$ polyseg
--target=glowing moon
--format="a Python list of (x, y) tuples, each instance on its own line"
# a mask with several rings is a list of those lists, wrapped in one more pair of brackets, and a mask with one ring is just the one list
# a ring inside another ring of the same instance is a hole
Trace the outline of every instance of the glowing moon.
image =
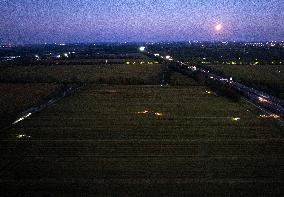
[(215, 26), (215, 30), (217, 31), (221, 31), (223, 27), (222, 24), (219, 24)]

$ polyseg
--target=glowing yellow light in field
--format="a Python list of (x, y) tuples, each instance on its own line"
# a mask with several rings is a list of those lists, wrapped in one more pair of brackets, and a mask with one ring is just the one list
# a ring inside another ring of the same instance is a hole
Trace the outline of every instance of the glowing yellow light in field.
[(238, 117), (232, 117), (232, 121), (239, 121), (241, 119)]
[(139, 112), (136, 113), (138, 114), (146, 114), (150, 111), (146, 110), (145, 111)]
[(155, 115), (158, 116), (163, 116), (163, 114), (158, 112), (156, 112)]
[(18, 139), (30, 138), (30, 136), (28, 136), (25, 134), (19, 134), (15, 137)]
[(159, 116), (159, 117), (164, 115), (164, 114), (160, 112), (156, 112), (149, 110), (146, 109), (146, 110), (138, 112), (135, 113), (138, 114), (147, 114), (152, 115)]
[(212, 94), (212, 92), (210, 91), (206, 91), (207, 94)]
[(16, 136), (19, 140), (20, 139), (26, 137), (26, 135), (24, 134), (20, 134)]

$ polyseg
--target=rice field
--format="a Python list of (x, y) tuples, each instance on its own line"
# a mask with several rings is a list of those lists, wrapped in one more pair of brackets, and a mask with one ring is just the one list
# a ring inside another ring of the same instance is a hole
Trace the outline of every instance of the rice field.
[[(28, 118), (9, 130), (0, 134), (0, 161), (1, 193), (8, 196), (20, 194), (35, 195), (47, 195), (51, 193), (62, 196), (75, 196), (86, 194), (97, 196), (187, 196), (191, 195), (228, 196), (233, 194), (249, 196), (258, 195), (282, 196), (284, 183), (283, 149), (284, 147), (283, 128), (273, 119), (262, 118), (255, 108), (244, 101), (238, 103), (232, 102), (197, 84), (193, 80), (179, 79), (184, 85), (162, 87), (154, 85), (126, 86), (118, 85), (101, 85), (95, 84), (85, 87), (74, 95), (66, 98), (53, 106)], [(180, 76), (175, 75), (172, 80), (177, 81)]]

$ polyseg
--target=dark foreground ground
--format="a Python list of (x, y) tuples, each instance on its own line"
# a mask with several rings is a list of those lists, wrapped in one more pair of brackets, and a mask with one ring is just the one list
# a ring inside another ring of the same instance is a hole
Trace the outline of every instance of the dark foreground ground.
[(263, 119), (254, 107), (243, 101), (238, 103), (230, 102), (225, 98), (217, 96), (205, 87), (191, 81), (191, 85), (166, 87), (143, 85), (138, 86), (100, 85), (92, 85), (85, 87), (73, 96), (68, 97), (46, 110), (36, 114), (11, 129), (0, 133), (0, 192), (1, 196), (83, 196), (87, 194), (94, 196), (189, 196), (197, 195), (214, 196), (283, 196), (284, 180), (284, 146), (283, 129), (273, 119)]

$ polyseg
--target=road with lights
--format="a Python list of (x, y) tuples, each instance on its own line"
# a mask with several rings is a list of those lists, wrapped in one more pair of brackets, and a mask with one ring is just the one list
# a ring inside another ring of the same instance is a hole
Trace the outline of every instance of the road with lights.
[[(280, 121), (280, 122), (284, 123), (283, 117), (284, 113), (284, 106), (283, 108), (284, 101), (261, 91), (259, 91), (255, 89), (244, 85), (238, 82), (236, 82), (231, 79), (211, 73), (211, 72), (202, 68), (199, 68), (195, 66), (190, 66), (180, 61), (176, 60), (174, 60), (171, 56), (167, 56), (163, 57), (156, 53), (154, 54), (150, 52), (147, 52), (149, 55), (161, 58), (164, 61), (175, 63), (178, 69), (182, 70), (186, 70), (190, 72), (196, 72), (198, 71), (204, 73), (209, 79), (217, 81), (221, 83), (230, 85), (233, 88), (239, 92), (252, 103), (262, 111), (266, 113), (268, 117), (274, 117)], [(143, 53), (145, 49), (146, 48), (144, 48)], [(267, 112), (270, 111), (272, 112)]]

